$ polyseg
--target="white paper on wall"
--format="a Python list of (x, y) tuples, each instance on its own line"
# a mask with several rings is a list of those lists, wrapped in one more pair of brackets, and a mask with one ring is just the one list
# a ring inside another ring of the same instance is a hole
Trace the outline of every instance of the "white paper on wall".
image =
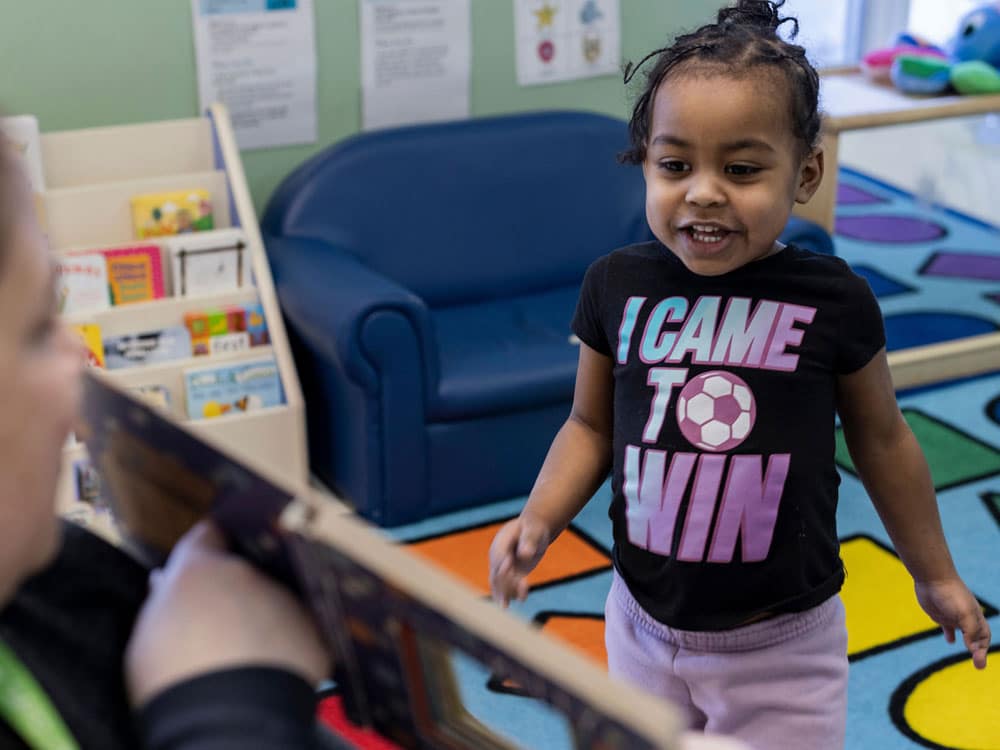
[(469, 117), (469, 86), (471, 59), (470, 0), (359, 0), (361, 40), (362, 128), (369, 129), (415, 123), (459, 119)]
[(517, 80), (523, 86), (549, 83), (620, 73), (621, 43), (619, 0), (514, 0)]
[(238, 144), (242, 150), (294, 144), (314, 143), (317, 139), (315, 30), (313, 0), (191, 0), (200, 105), (202, 112), (215, 101), (221, 101), (228, 109)]

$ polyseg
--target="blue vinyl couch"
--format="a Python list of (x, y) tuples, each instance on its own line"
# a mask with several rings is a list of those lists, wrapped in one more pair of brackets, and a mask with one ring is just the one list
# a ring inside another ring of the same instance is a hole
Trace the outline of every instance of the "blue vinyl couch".
[[(413, 521), (434, 514), (528, 493), (553, 436), (570, 411), (577, 354), (569, 326), (583, 274), (593, 259), (619, 246), (652, 238), (644, 217), (644, 187), (640, 168), (617, 164), (615, 156), (627, 145), (624, 121), (582, 112), (543, 112), (361, 133), (328, 148), (298, 167), (273, 194), (262, 219), (264, 240), (306, 398), (311, 470), (372, 521), (389, 526)], [(817, 226), (793, 219), (782, 238), (830, 252), (830, 237)]]

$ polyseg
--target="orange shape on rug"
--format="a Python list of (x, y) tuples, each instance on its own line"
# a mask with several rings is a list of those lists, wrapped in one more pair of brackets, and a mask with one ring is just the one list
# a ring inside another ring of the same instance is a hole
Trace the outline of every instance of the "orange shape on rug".
[[(409, 544), (407, 549), (445, 569), (485, 596), (489, 594), (488, 570), (488, 549), (495, 535), (504, 522), (496, 523), (457, 531), (453, 533)], [(599, 570), (611, 568), (611, 561), (609, 556), (570, 527), (557, 538), (547, 551), (539, 565), (528, 577), (529, 584), (533, 587)]]

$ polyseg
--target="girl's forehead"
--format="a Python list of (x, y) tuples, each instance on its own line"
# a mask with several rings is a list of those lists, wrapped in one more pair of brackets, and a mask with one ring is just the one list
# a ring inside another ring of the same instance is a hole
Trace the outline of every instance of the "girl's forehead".
[(661, 125), (684, 126), (702, 132), (716, 132), (720, 130), (754, 127), (791, 133), (792, 125), (788, 86), (780, 74), (765, 71), (762, 76), (740, 76), (718, 72), (693, 72), (677, 76), (671, 76), (660, 83), (655, 93), (651, 109), (651, 127), (654, 132)]

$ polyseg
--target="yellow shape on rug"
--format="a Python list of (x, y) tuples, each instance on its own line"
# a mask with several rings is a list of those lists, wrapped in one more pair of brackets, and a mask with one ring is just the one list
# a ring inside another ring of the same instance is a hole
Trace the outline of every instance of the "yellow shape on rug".
[(1000, 748), (1000, 721), (997, 717), (997, 708), (1000, 704), (1000, 675), (995, 666), (983, 671), (976, 671), (970, 659), (963, 659), (929, 675), (917, 684), (905, 702), (902, 716), (912, 731), (929, 742), (945, 747), (966, 750)]
[(847, 571), (847, 578), (841, 594), (845, 604), (848, 635), (848, 655), (853, 656), (870, 650), (889, 646), (895, 642), (936, 630), (937, 626), (920, 608), (914, 592), (912, 579), (897, 556), (868, 538), (857, 537), (841, 544), (841, 555)]

